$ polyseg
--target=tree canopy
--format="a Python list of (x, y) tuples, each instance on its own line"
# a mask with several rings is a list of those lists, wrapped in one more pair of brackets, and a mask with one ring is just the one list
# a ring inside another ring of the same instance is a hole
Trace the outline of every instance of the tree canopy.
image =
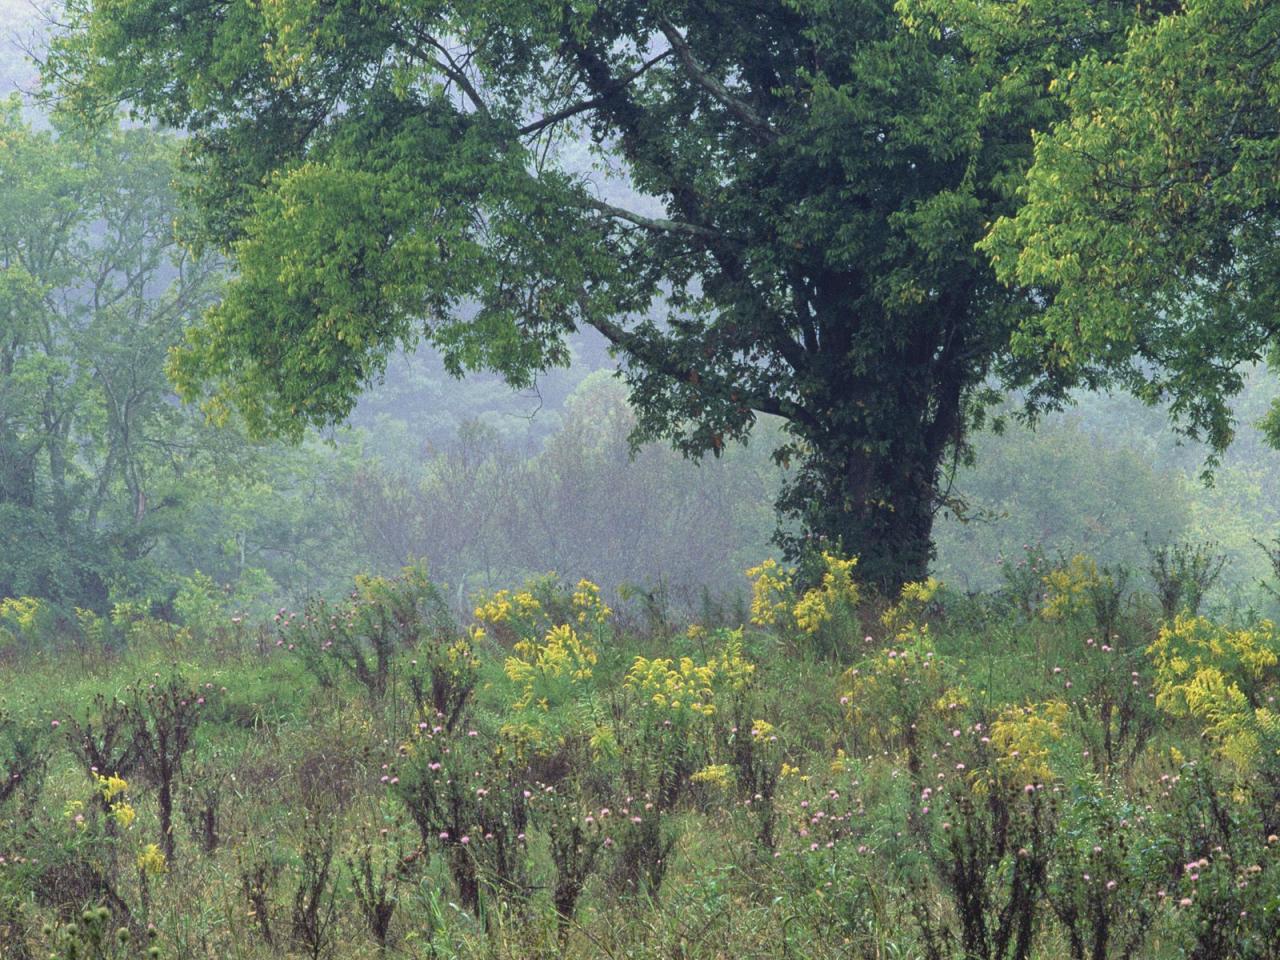
[(1048, 127), (1062, 110), (1049, 82), (1091, 49), (1108, 53), (1142, 9), (1138, 4), (1055, 0), (1024, 4), (994, 25), (974, 4), (840, 0), (604, 2), (390, 0), (228, 0), (72, 0), (69, 32), (45, 66), (82, 112), (127, 106), (135, 115), (188, 130), (183, 177), (186, 237), (225, 250), (237, 272), (225, 296), (175, 354), (171, 370), (184, 394), (218, 412), (237, 408), (256, 431), (293, 433), (342, 418), (394, 348), (425, 343), (440, 351), (452, 373), (492, 367), (520, 386), (566, 358), (565, 337), (584, 325), (602, 332), (619, 353), (637, 414), (636, 440), (666, 437), (694, 456), (745, 438), (761, 412), (785, 418), (790, 437), (777, 456), (794, 467), (781, 499), (780, 541), (793, 553), (820, 543), (862, 555), (862, 574), (889, 589), (926, 571), (934, 513), (947, 501), (946, 466), (966, 453), (965, 436), (999, 394), (992, 385), (1024, 387), (1030, 405), (1052, 404), (1083, 374), (1036, 351), (1013, 354), (1009, 338), (1044, 307), (1043, 295), (1001, 284), (976, 244), (995, 219), (1017, 213), (1017, 189), (1032, 158), (1031, 129)]
[[(1258, 0), (1187, 0), (1157, 7), (1158, 16), (1137, 24), (1115, 56), (1087, 53), (1055, 82), (1069, 113), (1037, 138), (1035, 158), (1018, 211), (1002, 217), (984, 243), (1003, 279), (1035, 288), (1051, 306), (1020, 330), (1023, 349), (1050, 352), (1060, 366), (1075, 368), (1095, 382), (1119, 383), (1151, 402), (1167, 400), (1179, 426), (1221, 448), (1233, 435), (1228, 398), (1243, 385), (1246, 365), (1276, 351), (1280, 322), (1280, 243), (1280, 6)], [(1002, 4), (973, 4), (978, 19), (1000, 18)], [(1280, 439), (1280, 421), (1273, 412), (1272, 436)]]
[(104, 605), (112, 577), (147, 579), (138, 566), (172, 516), (171, 464), (188, 459), (196, 445), (164, 377), (165, 348), (178, 339), (185, 323), (212, 302), (217, 286), (212, 266), (180, 250), (173, 237), (174, 199), (170, 187), (174, 144), (142, 131), (106, 132), (89, 139), (32, 130), (22, 119), (16, 97), (0, 104), (0, 595), (31, 593), (92, 606)]

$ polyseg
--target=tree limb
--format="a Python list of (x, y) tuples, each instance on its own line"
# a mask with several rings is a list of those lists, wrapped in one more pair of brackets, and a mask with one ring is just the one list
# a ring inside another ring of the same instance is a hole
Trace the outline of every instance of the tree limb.
[(768, 141), (776, 140), (780, 135), (776, 129), (748, 103), (735, 95), (720, 81), (705, 70), (698, 62), (684, 37), (670, 20), (664, 17), (659, 19), (659, 26), (686, 71), (696, 83), (709, 93), (743, 123), (761, 133)]
[[(613, 90), (606, 92), (531, 122), (520, 128), (517, 132), (522, 137), (537, 133), (548, 127), (577, 115), (602, 106)], [(673, 50), (669, 49), (646, 61), (634, 70), (614, 80), (614, 89), (625, 87), (648, 71), (654, 65), (671, 56)]]
[[(613, 345), (625, 351), (648, 367), (655, 370), (672, 379), (686, 384), (693, 382), (694, 370), (673, 362), (668, 354), (650, 343), (644, 341), (607, 317), (593, 317), (586, 305), (586, 291), (579, 293), (579, 306), (587, 323), (597, 330)], [(762, 396), (744, 396), (741, 402), (758, 412), (778, 416), (785, 419), (804, 423), (812, 427), (819, 426), (816, 418), (806, 409), (798, 404), (778, 397)]]
[(590, 197), (585, 197), (583, 201), (589, 207), (614, 218), (624, 220), (642, 228), (656, 232), (675, 233), (711, 240), (724, 240), (728, 239), (725, 235), (716, 230), (697, 224), (661, 218), (650, 218)]
[(441, 54), (447, 62), (443, 62), (425, 50), (417, 43), (409, 42), (407, 46), (411, 53), (433, 66), (462, 89), (477, 111), (484, 116), (489, 116), (489, 108), (477, 90), (446, 48), (435, 38), (427, 34), (421, 34), (421, 39)]

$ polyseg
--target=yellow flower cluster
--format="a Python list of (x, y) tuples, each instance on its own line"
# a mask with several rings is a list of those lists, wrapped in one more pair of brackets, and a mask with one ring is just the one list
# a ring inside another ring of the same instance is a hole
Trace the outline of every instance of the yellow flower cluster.
[(624, 683), (659, 708), (708, 717), (716, 713), (717, 697), (745, 689), (753, 677), (755, 666), (743, 657), (741, 647), (741, 630), (729, 634), (723, 652), (700, 666), (689, 657), (682, 657), (678, 663), (669, 658), (652, 658), (637, 657), (627, 674)]
[(521, 696), (512, 705), (517, 710), (526, 708), (536, 701), (544, 709), (549, 709), (549, 701), (541, 687), (546, 681), (565, 679), (576, 682), (589, 680), (598, 658), (594, 650), (582, 643), (574, 629), (568, 623), (551, 628), (542, 641), (528, 639), (517, 642), (512, 650), (514, 654), (505, 661), (504, 671), (509, 679), (523, 688)]
[(1005, 709), (991, 725), (990, 733), (991, 743), (997, 754), (997, 770), (1004, 781), (1015, 785), (1038, 784), (1053, 780), (1056, 775), (1050, 763), (1050, 752), (1053, 745), (1062, 740), (1069, 707), (1063, 702), (1057, 700), (1025, 706), (1012, 706)]
[(153, 843), (146, 845), (136, 858), (136, 865), (141, 874), (145, 876), (157, 876), (167, 871), (167, 860), (157, 844)]
[(799, 630), (807, 634), (816, 634), (827, 622), (831, 621), (841, 607), (851, 611), (859, 601), (859, 591), (852, 578), (852, 573), (857, 563), (857, 558), (842, 559), (832, 554), (823, 552), (825, 569), (820, 587), (806, 591), (793, 608), (792, 615)]
[(21, 630), (31, 630), (36, 627), (41, 616), (47, 609), (46, 604), (39, 598), (23, 596), (25, 597), (8, 597), (0, 600), (0, 618), (11, 621)]
[(136, 818), (136, 810), (128, 801), (119, 801), (111, 805), (110, 815), (120, 827), (127, 830), (131, 827)]
[(865, 737), (879, 749), (900, 749), (914, 730), (923, 735), (926, 727), (943, 726), (948, 715), (967, 705), (968, 699), (964, 690), (949, 683), (947, 674), (926, 633), (918, 633), (900, 648), (883, 650), (845, 673), (841, 701), (856, 732)]
[(728, 764), (711, 764), (692, 774), (690, 778), (693, 782), (704, 783), (725, 790), (729, 790), (735, 781), (732, 769)]
[(922, 623), (927, 607), (934, 599), (942, 586), (942, 582), (932, 576), (923, 581), (912, 582), (903, 586), (898, 602), (886, 610), (881, 618), (881, 622), (893, 637), (903, 639), (915, 635), (924, 635), (927, 631), (927, 624)]
[(752, 582), (751, 623), (763, 627), (786, 626), (791, 612), (794, 571), (781, 566), (772, 558), (746, 571)]
[(1044, 576), (1045, 597), (1041, 615), (1048, 620), (1065, 620), (1082, 610), (1087, 602), (1089, 592), (1104, 582), (1104, 575), (1099, 572), (1095, 561), (1081, 554), (1077, 554), (1064, 566), (1057, 567)]
[(1218, 626), (1204, 618), (1181, 615), (1163, 627), (1148, 651), (1156, 666), (1156, 705), (1173, 716), (1193, 718), (1203, 724), (1204, 734), (1215, 744), (1219, 753), (1244, 777), (1254, 773), (1265, 757), (1274, 762), (1280, 743), (1280, 718), (1273, 701), (1280, 688), (1280, 639), (1272, 622), (1264, 621), (1254, 628), (1236, 630)]
[(109, 802), (118, 796), (126, 792), (128, 787), (127, 781), (115, 774), (105, 776), (95, 773), (95, 778), (104, 799)]
[(582, 625), (603, 625), (612, 614), (611, 609), (604, 603), (599, 586), (588, 580), (583, 579), (578, 582), (572, 596), (572, 604), (577, 616), (578, 623)]
[(445, 657), (449, 666), (453, 668), (465, 667), (474, 668), (478, 667), (479, 661), (474, 649), (474, 644), (483, 640), (485, 636), (484, 629), (474, 626), (470, 629), (468, 637), (459, 638), (445, 650)]
[(136, 810), (129, 802), (126, 795), (128, 784), (126, 780), (115, 774), (105, 776), (95, 773), (94, 777), (104, 800), (108, 804), (110, 817), (121, 827), (128, 830), (136, 818)]
[(822, 556), (825, 567), (821, 584), (797, 597), (795, 587), (795, 571), (769, 559), (746, 571), (752, 583), (751, 622), (758, 626), (798, 631), (811, 635), (816, 634), (842, 610), (851, 610), (859, 601), (859, 590), (852, 577), (858, 558), (843, 559), (825, 551)]
[(535, 617), (542, 613), (541, 603), (528, 591), (513, 592), (505, 589), (498, 591), (478, 605), (474, 611), (474, 618), (482, 623), (499, 624), (509, 623), (514, 617)]
[(709, 665), (697, 666), (690, 657), (681, 658), (677, 666), (671, 658), (652, 658), (637, 657), (625, 678), (625, 683), (643, 694), (656, 706), (673, 710), (685, 709), (706, 716), (714, 715), (714, 669)]
[(30, 641), (36, 639), (46, 627), (51, 615), (49, 606), (39, 598), (29, 597), (11, 597), (0, 599), (0, 650), (21, 640)]

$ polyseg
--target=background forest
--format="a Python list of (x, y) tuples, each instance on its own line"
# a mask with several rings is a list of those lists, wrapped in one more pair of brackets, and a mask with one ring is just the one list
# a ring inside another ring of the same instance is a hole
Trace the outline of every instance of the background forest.
[[(0, 349), (0, 595), (37, 595), (67, 610), (79, 606), (105, 613), (117, 602), (171, 607), (180, 590), (195, 581), (216, 583), (229, 608), (263, 610), (314, 592), (331, 593), (358, 571), (392, 572), (421, 559), (461, 598), (475, 588), (509, 586), (539, 572), (595, 577), (607, 588), (663, 589), (688, 602), (700, 590), (735, 590), (744, 567), (772, 553), (773, 502), (785, 472), (769, 457), (781, 434), (768, 420), (749, 444), (693, 464), (663, 444), (628, 445), (635, 420), (603, 338), (583, 333), (573, 340), (569, 366), (542, 377), (533, 391), (513, 392), (496, 376), (451, 377), (429, 352), (395, 357), (382, 383), (363, 396), (348, 425), (292, 444), (251, 442), (233, 420), (216, 428), (176, 400), (164, 376), (165, 355), (201, 307), (219, 294), (220, 265), (178, 251), (168, 228), (176, 213), (169, 172), (173, 146), (165, 137), (133, 129), (87, 144), (52, 135), (40, 116), (14, 99), (3, 112), (5, 163), (0, 188), (0, 241), (7, 268), (0, 303), (6, 318)], [(1259, 586), (1272, 570), (1261, 545), (1280, 535), (1279, 458), (1255, 427), (1276, 393), (1260, 370), (1237, 401), (1238, 437), (1205, 482), (1206, 448), (1178, 440), (1163, 410), (1129, 398), (1083, 393), (1068, 411), (1046, 417), (1034, 433), (1018, 422), (975, 436), (973, 465), (955, 465), (950, 509), (939, 514), (935, 574), (963, 591), (998, 585), (1002, 563), (1035, 548), (1053, 554), (1089, 553), (1105, 564), (1144, 567), (1150, 542), (1207, 541), (1230, 559), (1210, 603), (1270, 610), (1271, 594)], [(29, 88), (34, 75), (14, 44), (3, 59), (5, 89)], [(6, 23), (38, 23), (29, 6), (6, 0)], [(35, 324), (25, 319), (35, 287), (49, 288)]]
[[(70, 0), (41, 101), (30, 61), (47, 23), (26, 0), (0, 0), (0, 23), (15, 34), (0, 56), (0, 108), (0, 960), (549, 959), (1280, 960), (1280, 400), (1268, 297), (1275, 223), (1272, 115), (1280, 97), (1280, 15), (1254, 0), (1198, 0), (1181, 9), (1065, 0), (526, 3), (316, 0)], [(1143, 147), (1187, 180), (1175, 191), (1075, 173), (1085, 208), (1060, 210), (1059, 170), (1033, 165), (1028, 123), (1057, 115), (1069, 174), (1079, 138), (1126, 163)], [(1134, 58), (1110, 126), (1094, 122), (1088, 97), (1111, 58)], [(1082, 259), (1058, 246), (1060, 223), (1122, 234)], [(1252, 135), (1238, 181), (1200, 173), (1236, 148), (1239, 123)], [(1096, 54), (1066, 114), (1054, 85), (1074, 82), (1079, 43)], [(180, 136), (116, 116), (125, 92)], [(1223, 74), (1182, 69), (1207, 44)], [(1147, 105), (1175, 91), (1178, 122)], [(84, 123), (105, 89), (108, 123)]]
[[(663, 444), (628, 445), (635, 420), (603, 338), (588, 331), (573, 339), (568, 366), (542, 377), (533, 391), (513, 392), (495, 375), (451, 378), (430, 351), (394, 358), (382, 383), (364, 394), (347, 426), (309, 435), (300, 445), (250, 442), (233, 420), (215, 430), (196, 410), (179, 405), (163, 373), (166, 355), (201, 308), (219, 294), (220, 265), (179, 251), (168, 228), (177, 211), (168, 173), (173, 144), (139, 129), (81, 146), (50, 138), (42, 115), (14, 99), (3, 113), (7, 153), (0, 188), (0, 235), (6, 267), (22, 259), (30, 281), (53, 289), (41, 328), (16, 321), (26, 304), (15, 271), (6, 271), (0, 302), (6, 317), (0, 356), (0, 595), (38, 595), (68, 610), (78, 605), (105, 613), (118, 601), (168, 607), (192, 579), (215, 583), (230, 607), (263, 610), (314, 592), (332, 593), (359, 571), (392, 572), (421, 560), (461, 598), (477, 587), (510, 586), (539, 571), (597, 578), (604, 586), (693, 593), (737, 589), (744, 567), (772, 553), (773, 502), (786, 473), (769, 456), (782, 434), (768, 419), (748, 447), (731, 445), (722, 457), (690, 463)], [(1084, 551), (1106, 564), (1143, 568), (1151, 543), (1209, 542), (1229, 560), (1209, 602), (1222, 607), (1271, 610), (1272, 594), (1259, 585), (1272, 571), (1263, 546), (1280, 534), (1280, 459), (1256, 427), (1278, 391), (1259, 369), (1236, 402), (1237, 439), (1207, 475), (1208, 448), (1183, 441), (1168, 427), (1167, 412), (1124, 396), (1081, 393), (1067, 412), (1048, 415), (1034, 432), (1010, 418), (1004, 430), (974, 436), (974, 462), (953, 467), (950, 510), (939, 511), (935, 574), (961, 590), (987, 590), (1000, 582), (1001, 565), (1034, 549), (1065, 556)], [(42, 16), (24, 0), (2, 0), (0, 20), (10, 27), (0, 65), (0, 91), (16, 94), (33, 89), (37, 77), (24, 52), (41, 44)]]

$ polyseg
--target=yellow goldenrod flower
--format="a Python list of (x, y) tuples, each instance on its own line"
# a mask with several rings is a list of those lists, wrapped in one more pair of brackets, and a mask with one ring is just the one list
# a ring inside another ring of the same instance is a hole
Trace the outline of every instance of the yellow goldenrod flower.
[(155, 842), (146, 845), (136, 859), (137, 868), (145, 876), (157, 876), (167, 871), (167, 862), (163, 853)]
[(578, 623), (584, 625), (590, 624), (601, 625), (607, 621), (613, 611), (603, 602), (599, 586), (588, 580), (584, 579), (579, 581), (572, 596), (572, 605), (577, 614)]
[(126, 801), (122, 801), (111, 805), (110, 814), (115, 821), (121, 828), (126, 829), (130, 828), (136, 818), (136, 811), (134, 807)]
[(126, 792), (128, 786), (127, 781), (115, 774), (104, 776), (95, 772), (94, 776), (104, 799), (109, 802), (118, 796)]
[(734, 781), (733, 771), (728, 764), (712, 764), (692, 774), (690, 779), (695, 782), (704, 783), (726, 790), (730, 789)]

